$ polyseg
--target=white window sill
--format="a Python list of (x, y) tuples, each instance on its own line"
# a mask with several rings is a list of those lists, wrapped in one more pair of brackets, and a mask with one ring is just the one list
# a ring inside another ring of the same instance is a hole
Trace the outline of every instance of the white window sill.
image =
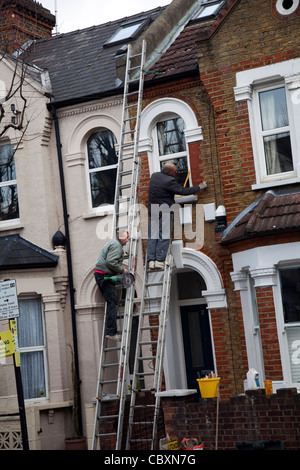
[(20, 221), (19, 219), (15, 219), (17, 220), (13, 220), (0, 222), (0, 231), (5, 231), (15, 229), (23, 229), (24, 227), (24, 226)]
[(112, 205), (106, 205), (98, 208), (92, 212), (83, 215), (83, 219), (85, 219), (101, 217), (109, 215), (113, 215), (114, 211), (114, 206)]
[(269, 188), (286, 185), (289, 184), (293, 184), (300, 183), (300, 178), (298, 177), (294, 178), (277, 180), (274, 180), (269, 182), (259, 183), (252, 185), (252, 190), (257, 190)]

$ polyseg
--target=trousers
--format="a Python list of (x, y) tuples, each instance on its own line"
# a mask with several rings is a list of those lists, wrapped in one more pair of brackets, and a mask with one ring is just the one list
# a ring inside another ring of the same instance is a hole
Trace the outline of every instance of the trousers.
[(117, 298), (115, 285), (112, 281), (103, 279), (107, 274), (98, 273), (94, 273), (96, 282), (106, 302), (106, 312), (105, 335), (115, 335), (117, 332), (117, 313), (118, 307), (117, 309), (118, 302)]
[(149, 214), (148, 229), (147, 254), (147, 261), (165, 261), (169, 246), (170, 242), (173, 224), (173, 213), (165, 214), (160, 212), (152, 217)]

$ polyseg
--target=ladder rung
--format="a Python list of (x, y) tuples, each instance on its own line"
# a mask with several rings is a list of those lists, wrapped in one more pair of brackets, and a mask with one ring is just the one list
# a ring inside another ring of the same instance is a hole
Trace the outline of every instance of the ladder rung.
[(117, 433), (115, 432), (113, 433), (101, 433), (97, 434), (97, 437), (112, 436), (116, 436)]
[(149, 330), (158, 329), (159, 327), (159, 325), (155, 325), (151, 326), (147, 326), (141, 327), (141, 330), (146, 331), (144, 330)]
[(139, 344), (140, 346), (151, 345), (157, 344), (157, 341), (140, 341)]
[(140, 377), (145, 376), (150, 376), (155, 374), (154, 370), (153, 372), (137, 372), (136, 375)]
[(141, 356), (137, 357), (137, 359), (142, 361), (145, 360), (150, 360), (155, 359), (155, 356)]
[(153, 422), (155, 421), (136, 421), (132, 422), (132, 425), (153, 425)]
[(117, 414), (113, 415), (101, 416), (96, 417), (100, 420), (108, 419), (113, 418), (118, 418), (119, 415)]
[(115, 379), (111, 379), (113, 380), (99, 381), (99, 384), (104, 385), (108, 384), (117, 383), (117, 380)]
[(119, 366), (119, 363), (107, 363), (109, 364), (104, 364), (103, 367), (104, 368), (114, 367)]

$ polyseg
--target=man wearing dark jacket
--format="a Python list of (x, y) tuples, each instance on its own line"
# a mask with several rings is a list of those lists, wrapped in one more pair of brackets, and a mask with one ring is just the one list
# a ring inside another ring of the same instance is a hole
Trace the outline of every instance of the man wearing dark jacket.
[(179, 184), (175, 179), (176, 171), (176, 166), (172, 163), (166, 162), (161, 172), (157, 172), (152, 174), (150, 181), (148, 197), (148, 209), (149, 219), (148, 234), (147, 257), (150, 269), (158, 268), (161, 269), (164, 267), (164, 263), (170, 242), (172, 226), (172, 216), (169, 209), (175, 202), (174, 195), (191, 195), (199, 192), (207, 186), (204, 181), (199, 185), (186, 188)]

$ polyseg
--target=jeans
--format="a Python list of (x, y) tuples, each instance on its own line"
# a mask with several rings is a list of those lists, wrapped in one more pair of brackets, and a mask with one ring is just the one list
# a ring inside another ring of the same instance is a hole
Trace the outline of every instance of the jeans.
[(115, 284), (109, 280), (104, 280), (104, 277), (109, 275), (100, 273), (95, 273), (95, 279), (98, 286), (107, 304), (106, 307), (106, 314), (105, 335), (115, 335), (117, 332), (117, 306), (118, 302), (116, 294)]
[(165, 261), (169, 246), (171, 237), (173, 222), (173, 213), (164, 214), (160, 212), (151, 218), (151, 215), (149, 215), (148, 229), (147, 254), (147, 261)]

